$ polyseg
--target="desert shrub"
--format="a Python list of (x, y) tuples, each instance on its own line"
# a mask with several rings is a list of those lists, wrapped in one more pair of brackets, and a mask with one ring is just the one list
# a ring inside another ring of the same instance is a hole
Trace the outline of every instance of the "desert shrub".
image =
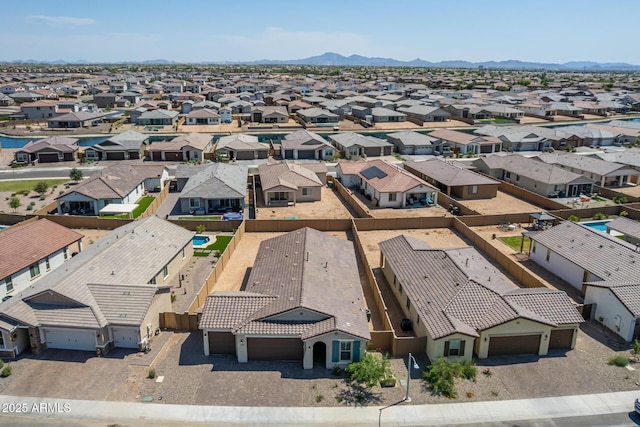
[(390, 373), (390, 362), (386, 356), (379, 357), (371, 353), (367, 352), (360, 362), (353, 362), (347, 366), (346, 371), (351, 379), (359, 383), (363, 383), (370, 388), (379, 383), (384, 378), (387, 373)]
[(150, 368), (148, 372), (148, 378), (150, 379), (154, 379), (156, 376), (156, 372), (154, 368)]
[(621, 355), (617, 355), (611, 357), (608, 362), (609, 365), (612, 365), (620, 367), (624, 367), (628, 365), (630, 360), (626, 357)]

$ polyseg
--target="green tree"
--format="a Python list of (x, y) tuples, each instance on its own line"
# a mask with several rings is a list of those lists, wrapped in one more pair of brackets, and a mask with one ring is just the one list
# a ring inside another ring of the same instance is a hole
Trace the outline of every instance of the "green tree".
[(76, 168), (73, 168), (70, 172), (69, 176), (72, 181), (78, 182), (82, 180), (83, 178), (83, 172), (80, 170)]
[(41, 195), (41, 196), (45, 194), (49, 187), (49, 184), (45, 181), (39, 181), (35, 184), (34, 189), (34, 191)]
[(206, 226), (204, 224), (200, 224), (196, 226), (196, 232), (197, 234), (201, 234), (205, 232), (206, 230)]
[(623, 194), (618, 194), (612, 199), (614, 203), (619, 204), (626, 204), (628, 201), (627, 197)]
[(568, 218), (569, 221), (575, 222), (579, 222), (580, 220), (580, 218), (578, 216), (574, 215), (570, 215)]
[(458, 396), (455, 387), (455, 378), (460, 378), (475, 381), (477, 370), (472, 362), (457, 363), (452, 362), (445, 358), (439, 358), (423, 372), (423, 379), (427, 381), (431, 386), (433, 394), (440, 395), (453, 399)]
[(10, 198), (9, 202), (9, 206), (16, 212), (19, 207), (23, 205), (22, 204), (19, 198), (15, 196), (14, 196)]
[(637, 361), (640, 357), (640, 340), (636, 339), (635, 339), (632, 344), (632, 347), (631, 352), (636, 360)]
[(347, 366), (346, 371), (350, 378), (359, 383), (364, 383), (369, 388), (373, 387), (381, 381), (390, 370), (390, 362), (386, 356), (378, 356), (372, 353), (367, 352), (359, 362), (352, 363)]

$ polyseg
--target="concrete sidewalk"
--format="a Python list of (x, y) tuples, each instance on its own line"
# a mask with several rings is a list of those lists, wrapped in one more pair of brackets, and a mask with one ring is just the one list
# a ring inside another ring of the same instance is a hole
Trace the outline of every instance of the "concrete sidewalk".
[[(330, 408), (272, 407), (227, 407), (93, 401), (54, 399), (0, 395), (0, 408), (8, 409), (11, 414), (25, 416), (40, 420), (48, 419), (87, 420), (102, 420), (112, 422), (133, 422), (137, 425), (142, 425), (146, 422), (157, 423), (182, 423), (191, 424), (206, 423), (210, 425), (239, 426), (271, 425), (284, 426), (355, 426), (362, 425), (401, 426), (420, 426), (474, 423), (494, 423), (520, 420), (588, 416), (632, 412), (634, 399), (640, 396), (640, 391), (625, 392), (505, 401), (419, 405), (400, 404), (389, 407), (338, 407)], [(20, 405), (21, 413), (17, 414), (16, 405)]]

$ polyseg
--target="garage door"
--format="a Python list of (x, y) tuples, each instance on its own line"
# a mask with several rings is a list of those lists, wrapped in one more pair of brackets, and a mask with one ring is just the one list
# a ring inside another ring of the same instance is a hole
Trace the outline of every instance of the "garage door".
[(552, 330), (550, 336), (549, 349), (571, 349), (573, 339), (574, 329), (565, 329), (563, 330)]
[(183, 156), (182, 152), (165, 152), (165, 160), (170, 161), (181, 161), (183, 160)]
[(132, 159), (139, 159), (140, 157), (140, 153), (137, 151), (133, 152), (129, 152), (129, 158)]
[(235, 340), (235, 336), (230, 332), (208, 332), (210, 354), (236, 354)]
[(313, 150), (299, 150), (298, 153), (298, 159), (315, 159), (315, 151)]
[(162, 159), (162, 153), (158, 151), (153, 151), (151, 155), (152, 155), (152, 160), (157, 161), (163, 160)]
[(40, 153), (42, 154), (38, 154), (38, 162), (43, 163), (54, 162), (58, 162), (59, 158), (57, 153)]
[(293, 159), (293, 150), (285, 150), (284, 155), (285, 153), (284, 158), (287, 159)]
[(493, 337), (490, 338), (488, 354), (489, 357), (498, 356), (528, 354), (538, 354), (540, 345), (541, 335), (527, 335), (523, 336)]
[(125, 158), (125, 153), (123, 152), (107, 152), (106, 155), (107, 156), (106, 160), (124, 160)]
[(136, 328), (113, 328), (112, 330), (114, 341), (114, 346), (121, 348), (138, 348), (138, 340), (139, 330)]
[(248, 356), (249, 360), (301, 360), (303, 356), (303, 345), (301, 339), (291, 338), (248, 338)]
[(59, 349), (81, 350), (94, 351), (96, 350), (96, 346), (95, 331), (91, 330), (59, 329), (44, 329), (46, 339), (48, 348)]

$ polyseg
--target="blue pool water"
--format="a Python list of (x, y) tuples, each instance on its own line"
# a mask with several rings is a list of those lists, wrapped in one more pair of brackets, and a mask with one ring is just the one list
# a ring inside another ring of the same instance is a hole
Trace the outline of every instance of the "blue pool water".
[(4, 225), (0, 225), (0, 230), (2, 230), (8, 228), (9, 226)]
[(609, 220), (607, 221), (597, 221), (584, 223), (582, 224), (586, 226), (603, 232), (606, 232), (606, 224), (611, 221)]
[(192, 239), (194, 247), (195, 246), (200, 246), (205, 244), (209, 242), (210, 240), (211, 239), (207, 236), (196, 235), (195, 237), (194, 235)]

